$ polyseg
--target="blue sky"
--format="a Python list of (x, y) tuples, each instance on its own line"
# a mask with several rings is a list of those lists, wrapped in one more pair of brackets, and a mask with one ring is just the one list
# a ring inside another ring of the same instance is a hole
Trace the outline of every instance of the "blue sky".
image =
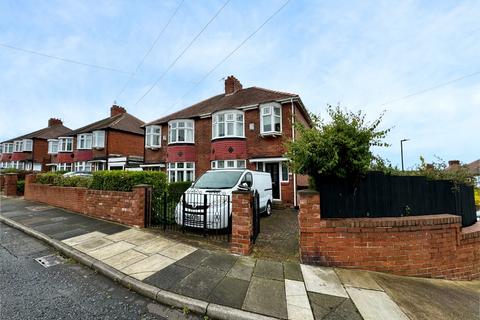
[(405, 166), (412, 167), (423, 154), (429, 162), (435, 154), (445, 160), (452, 159), (470, 162), (480, 157), (480, 74), (409, 98), (385, 103), (480, 70), (480, 1), (291, 1), (268, 24), (195, 88), (191, 89), (209, 71), (282, 5), (285, 0), (257, 1), (231, 0), (203, 33), (144, 99), (136, 103), (225, 2), (186, 0), (123, 93), (119, 96), (120, 91), (157, 36), (179, 4), (181, 0), (161, 1), (66, 1), (0, 0), (0, 43), (124, 71), (116, 72), (68, 63), (0, 47), (0, 141), (44, 127), (49, 117), (60, 117), (68, 127), (76, 128), (107, 116), (113, 100), (144, 121), (149, 121), (221, 92), (223, 88), (222, 78), (234, 74), (245, 87), (258, 86), (299, 94), (310, 111), (324, 115), (326, 104), (339, 104), (353, 110), (363, 110), (371, 120), (386, 109), (383, 127), (394, 127), (388, 137), (391, 147), (374, 151), (396, 164), (400, 162), (400, 138), (410, 138), (405, 145)]

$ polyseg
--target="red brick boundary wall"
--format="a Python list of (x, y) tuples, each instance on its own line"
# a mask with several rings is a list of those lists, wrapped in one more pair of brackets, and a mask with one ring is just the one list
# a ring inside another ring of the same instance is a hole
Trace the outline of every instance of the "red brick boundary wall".
[(232, 253), (243, 255), (248, 255), (251, 253), (253, 246), (252, 240), (253, 230), (253, 218), (252, 197), (252, 193), (248, 191), (234, 191), (232, 194), (232, 233), (230, 247)]
[(17, 194), (17, 183), (18, 179), (17, 174), (13, 174), (15, 173), (11, 174), (6, 174), (4, 180), (5, 178), (4, 185), (4, 191), (6, 196), (16, 196)]
[(455, 280), (468, 280), (480, 278), (480, 222), (468, 228), (461, 228), (461, 217), (449, 214), (392, 218), (359, 218), (337, 219), (321, 219), (320, 206), (320, 195), (315, 191), (305, 190), (299, 192), (300, 201), (299, 224), (299, 230), (300, 254), (302, 262), (330, 266), (362, 269), (385, 272), (401, 275), (441, 278)]
[(137, 227), (145, 227), (145, 204), (146, 190), (150, 186), (135, 186), (132, 192), (126, 192), (95, 190), (85, 188), (69, 187), (61, 187), (35, 183), (35, 175), (28, 175), (26, 178), (24, 199), (28, 200), (41, 202), (90, 216)]
[(5, 177), (4, 174), (0, 174), (0, 190), (3, 190), (5, 181)]

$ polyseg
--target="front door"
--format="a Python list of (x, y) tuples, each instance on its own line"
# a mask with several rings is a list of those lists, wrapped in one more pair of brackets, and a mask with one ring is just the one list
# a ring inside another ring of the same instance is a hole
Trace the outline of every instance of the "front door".
[(274, 199), (280, 199), (280, 191), (279, 170), (279, 163), (265, 163), (265, 172), (266, 172), (270, 173), (272, 180), (272, 195)]

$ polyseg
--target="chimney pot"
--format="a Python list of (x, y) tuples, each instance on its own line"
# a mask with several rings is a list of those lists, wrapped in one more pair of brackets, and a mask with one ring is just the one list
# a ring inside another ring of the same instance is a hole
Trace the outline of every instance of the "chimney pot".
[(110, 110), (111, 112), (111, 117), (116, 116), (116, 115), (126, 113), (126, 109), (120, 106), (113, 104)]
[(448, 163), (449, 167), (454, 166), (458, 166), (460, 165), (460, 161), (458, 160), (449, 160)]
[(62, 125), (63, 123), (61, 119), (55, 118), (50, 118), (48, 121), (48, 127), (50, 127), (56, 125)]
[(239, 80), (232, 75), (228, 77), (227, 77), (225, 81), (225, 94), (232, 94), (242, 89), (243, 88), (242, 85)]

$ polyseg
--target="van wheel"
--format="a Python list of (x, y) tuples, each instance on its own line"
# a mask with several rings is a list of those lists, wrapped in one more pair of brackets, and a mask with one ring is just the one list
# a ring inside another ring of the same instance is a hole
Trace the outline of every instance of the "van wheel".
[(265, 214), (266, 212), (266, 216), (271, 216), (272, 212), (272, 205), (270, 201), (268, 201), (267, 204)]

